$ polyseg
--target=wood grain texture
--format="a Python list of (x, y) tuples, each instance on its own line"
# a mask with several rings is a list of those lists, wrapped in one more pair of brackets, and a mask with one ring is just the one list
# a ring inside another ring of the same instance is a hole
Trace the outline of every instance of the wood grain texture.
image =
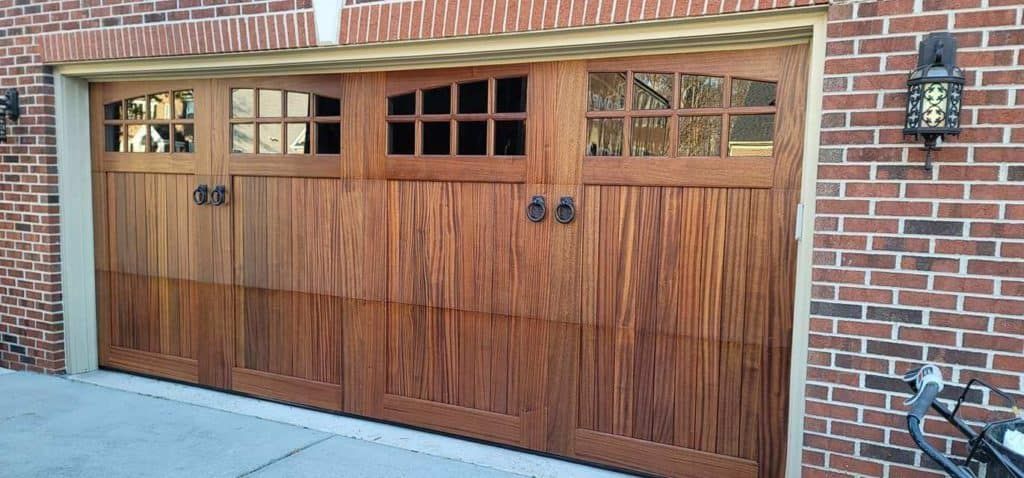
[(758, 463), (752, 461), (645, 441), (587, 430), (579, 430), (576, 437), (577, 455), (582, 458), (606, 463), (625, 468), (641, 470), (661, 476), (669, 476), (685, 478), (705, 478), (709, 477), (722, 478), (747, 478), (759, 475)]
[(481, 313), (396, 304), (388, 306), (387, 358), (388, 368), (387, 393), (406, 397), (509, 415), (518, 415), (517, 378), (518, 357), (516, 347), (521, 330), (521, 321), (510, 317)]
[(473, 410), (451, 405), (386, 394), (383, 398), (383, 415), (384, 419), (482, 439), (505, 444), (518, 444), (520, 431), (520, 419), (516, 417), (479, 410)]
[(122, 347), (112, 346), (107, 352), (105, 366), (125, 369), (148, 375), (167, 378), (185, 382), (198, 383), (198, 361), (191, 359), (147, 352)]
[(520, 283), (522, 249), (519, 241), (526, 203), (523, 185), (487, 183), (423, 182), (391, 181), (388, 186), (388, 224), (389, 302), (512, 316), (531, 316), (528, 304), (517, 304), (515, 300), (518, 289), (530, 285)]
[(106, 319), (109, 345), (178, 357), (197, 358), (196, 293), (196, 256), (190, 244), (197, 228), (190, 202), (191, 184), (189, 176), (124, 173), (108, 173), (106, 183), (107, 239), (108, 269), (100, 271), (103, 276), (101, 295), (106, 293), (109, 299)]
[(241, 368), (235, 368), (232, 373), (232, 385), (234, 390), (251, 395), (270, 398), (276, 400), (302, 404), (328, 410), (340, 410), (342, 401), (342, 391), (340, 386), (328, 384), (322, 382)]

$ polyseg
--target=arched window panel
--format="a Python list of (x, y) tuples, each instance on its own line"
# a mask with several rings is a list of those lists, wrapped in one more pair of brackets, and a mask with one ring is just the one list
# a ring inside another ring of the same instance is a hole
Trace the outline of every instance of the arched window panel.
[(341, 100), (337, 97), (281, 88), (237, 86), (230, 89), (230, 153), (236, 155), (306, 156), (333, 156), (341, 154)]
[(189, 155), (195, 152), (196, 148), (194, 119), (196, 110), (196, 97), (193, 89), (181, 89), (155, 92), (108, 102), (103, 105), (104, 150), (108, 152), (133, 153), (164, 153), (174, 155)]
[(626, 70), (622, 71), (593, 71), (589, 73), (587, 93), (588, 103), (586, 137), (586, 154), (591, 157), (690, 158), (769, 157), (774, 154), (774, 141), (777, 83), (770, 81), (695, 72)]
[(524, 73), (496, 74), (473, 77), (469, 75), (452, 78), (427, 79), (420, 84), (407, 84), (415, 81), (406, 81), (387, 96), (387, 153), (392, 156), (455, 157), (517, 157), (526, 155), (527, 104), (528, 76)]

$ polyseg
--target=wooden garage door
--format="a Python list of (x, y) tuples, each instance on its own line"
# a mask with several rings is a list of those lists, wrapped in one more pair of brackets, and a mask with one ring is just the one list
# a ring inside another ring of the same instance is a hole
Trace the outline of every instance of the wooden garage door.
[[(93, 117), (102, 365), (438, 430), (649, 473), (677, 476), (779, 476), (784, 465), (795, 246), (793, 234), (800, 172), (807, 49), (797, 46), (768, 49), (422, 71), (93, 85)], [(216, 203), (195, 204), (193, 191), (205, 184)]]

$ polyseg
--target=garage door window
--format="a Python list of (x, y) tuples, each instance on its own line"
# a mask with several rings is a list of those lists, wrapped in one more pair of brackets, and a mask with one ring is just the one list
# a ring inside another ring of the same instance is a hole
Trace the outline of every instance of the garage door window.
[(593, 72), (589, 74), (587, 125), (586, 131), (587, 155), (594, 157), (685, 157), (689, 158), (768, 157), (773, 155), (777, 88), (775, 83), (741, 78), (672, 72), (625, 71), (621, 72)]
[(526, 148), (526, 104), (527, 78), (523, 76), (506, 78), (487, 78), (422, 88), (389, 96), (387, 101), (388, 151), (389, 155), (418, 156), (511, 157), (524, 156)]
[(193, 90), (178, 90), (176, 91), (162, 91), (109, 102), (104, 105), (104, 149), (109, 152), (190, 154), (195, 152), (194, 121), (196, 103)]
[(232, 154), (247, 155), (284, 155), (304, 157), (315, 155), (339, 155), (341, 146), (340, 99), (303, 92), (260, 88), (234, 88), (231, 92), (231, 135), (230, 150)]

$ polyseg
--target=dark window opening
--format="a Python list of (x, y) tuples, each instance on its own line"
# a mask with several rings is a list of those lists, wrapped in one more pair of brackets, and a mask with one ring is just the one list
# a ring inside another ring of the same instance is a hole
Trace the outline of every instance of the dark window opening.
[(494, 155), (502, 156), (507, 155), (525, 155), (525, 121), (519, 120), (514, 121), (495, 121), (494, 126)]
[(488, 82), (485, 80), (469, 83), (465, 83), (458, 86), (459, 95), (458, 108), (458, 113), (463, 114), (468, 114), (487, 113), (487, 98)]
[(482, 121), (464, 122), (460, 121), (457, 126), (458, 130), (458, 145), (457, 154), (464, 155), (487, 155), (487, 121)]
[(341, 142), (341, 129), (339, 123), (317, 123), (316, 140), (316, 154), (340, 154)]
[(495, 112), (500, 113), (518, 113), (526, 111), (527, 86), (527, 80), (524, 76), (514, 78), (505, 78), (496, 80), (495, 107)]
[(450, 123), (446, 121), (444, 122), (424, 122), (422, 125), (422, 153), (425, 155), (446, 155), (450, 154)]
[(316, 116), (341, 116), (341, 103), (339, 99), (316, 95), (315, 112)]
[(422, 91), (422, 102), (423, 100), (422, 110), (423, 114), (449, 114), (451, 110), (451, 86), (441, 87)]
[(414, 154), (415, 130), (414, 123), (408, 122), (401, 123), (388, 123), (388, 150), (389, 154), (398, 155), (409, 155)]
[(393, 96), (388, 99), (388, 115), (411, 115), (415, 114), (415, 107), (416, 97), (415, 93), (402, 94), (404, 95)]

